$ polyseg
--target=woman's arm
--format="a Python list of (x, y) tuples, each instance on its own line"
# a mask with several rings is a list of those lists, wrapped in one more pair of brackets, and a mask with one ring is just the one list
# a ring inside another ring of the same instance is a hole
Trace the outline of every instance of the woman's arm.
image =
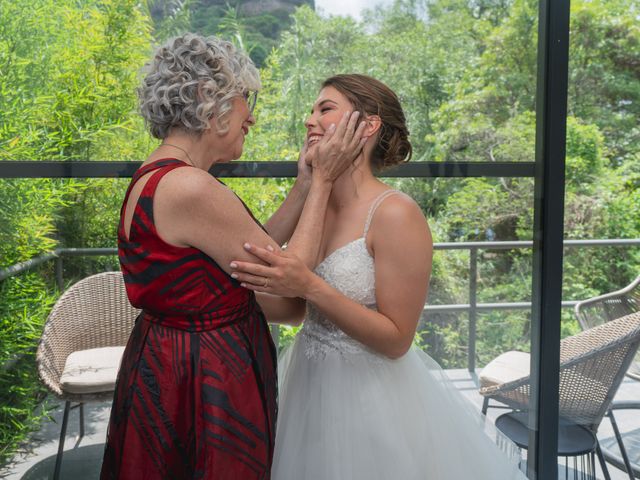
[(274, 239), (280, 246), (289, 241), (294, 231), (299, 219), (311, 185), (311, 167), (306, 163), (305, 158), (307, 147), (307, 142), (305, 141), (300, 153), (298, 161), (298, 174), (294, 183), (291, 189), (283, 202), (277, 210), (264, 225), (270, 237)]
[[(409, 198), (397, 196), (386, 200), (377, 210), (370, 232), (370, 241), (375, 261), (376, 294), (378, 311), (371, 310), (345, 296), (304, 267), (301, 262), (288, 252), (277, 253), (251, 246), (251, 251), (273, 266), (269, 267), (252, 264), (240, 263), (237, 269), (243, 272), (239, 277), (250, 288), (256, 291), (282, 295), (301, 296), (321, 310), (327, 318), (348, 335), (391, 359), (400, 357), (410, 348), (418, 321), (425, 302), (431, 268), (432, 240), (427, 223), (418, 206)], [(250, 283), (256, 274), (269, 276), (269, 287), (265, 288)]]
[[(154, 200), (154, 221), (159, 234), (168, 243), (178, 246), (198, 248), (212, 258), (227, 272), (231, 272), (230, 262), (235, 259), (250, 259), (249, 255), (243, 248), (244, 242), (253, 242), (277, 248), (277, 244), (250, 216), (239, 198), (229, 189), (206, 172), (195, 168), (178, 168), (169, 173), (159, 182)], [(357, 118), (355, 114), (351, 116), (346, 115), (322, 144), (314, 147), (322, 161), (314, 157), (313, 169), (310, 188), (296, 229), (289, 243), (289, 248), (310, 266), (316, 261), (318, 246), (315, 241), (322, 231), (324, 216), (333, 181), (344, 171), (361, 148), (362, 127), (355, 128)]]
[(306, 302), (303, 298), (295, 297), (283, 297), (265, 293), (255, 292), (257, 300), (263, 311), (268, 322), (292, 326), (299, 326), (304, 319), (306, 312)]
[[(169, 243), (181, 247), (191, 246), (199, 249), (217, 262), (228, 273), (232, 273), (231, 260), (248, 260), (252, 258), (242, 247), (244, 242), (252, 242), (278, 248), (277, 243), (264, 232), (250, 216), (236, 195), (206, 172), (193, 168), (178, 168), (167, 174), (159, 183), (154, 200), (153, 211), (155, 223), (159, 236)], [(343, 119), (333, 135), (327, 135), (315, 148), (321, 161), (314, 159), (311, 185), (297, 226), (288, 247), (310, 266), (316, 261), (318, 246), (314, 240), (321, 235), (326, 206), (333, 182), (359, 152), (361, 148), (362, 125), (356, 128), (357, 114)], [(300, 301), (282, 300), (279, 306), (275, 300), (265, 303), (267, 318), (281, 319), (286, 312), (295, 312), (299, 317), (301, 309)]]

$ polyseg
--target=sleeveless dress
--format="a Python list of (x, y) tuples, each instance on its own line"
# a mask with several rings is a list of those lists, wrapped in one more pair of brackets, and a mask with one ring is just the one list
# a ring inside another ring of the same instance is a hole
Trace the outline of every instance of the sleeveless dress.
[[(485, 430), (481, 415), (453, 386), (437, 363), (415, 346), (402, 357), (394, 360), (379, 354), (339, 330), (312, 304), (308, 304), (306, 318), (292, 345), (282, 353), (279, 363), (280, 399), (277, 437), (272, 474), (273, 480), (527, 480), (518, 467), (518, 449), (504, 437), (491, 439)], [(374, 258), (368, 252), (365, 239), (375, 210), (384, 199), (399, 192), (388, 189), (372, 204), (366, 221), (363, 236), (334, 251), (317, 266), (315, 272), (329, 284), (346, 296), (370, 309), (376, 310)]]
[[(177, 159), (163, 159), (144, 166), (134, 175), (123, 204), (118, 234), (118, 253), (129, 299), (134, 306), (143, 310), (135, 325), (125, 350), (118, 376), (109, 426), (101, 479), (145, 480), (176, 479), (244, 480), (269, 478), (274, 444), (277, 387), (275, 350), (267, 324), (253, 293), (243, 288), (203, 252), (195, 248), (180, 248), (166, 243), (158, 235), (154, 225), (153, 198), (157, 185), (164, 175), (176, 168), (191, 167)], [(123, 225), (124, 212), (131, 189), (138, 179), (151, 171), (155, 171), (148, 180), (136, 204), (128, 240)]]

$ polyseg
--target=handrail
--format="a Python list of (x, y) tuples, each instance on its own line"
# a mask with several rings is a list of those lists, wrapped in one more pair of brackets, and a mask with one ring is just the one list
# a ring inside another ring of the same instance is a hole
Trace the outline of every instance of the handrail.
[(54, 251), (53, 253), (49, 253), (33, 258), (29, 260), (12, 265), (0, 271), (0, 281), (4, 280), (11, 277), (16, 276), (36, 266), (58, 257), (58, 256)]
[[(58, 248), (52, 251), (33, 258), (10, 266), (0, 270), (0, 281), (17, 275), (49, 260), (66, 256), (91, 256), (114, 255), (118, 252), (116, 248)], [(434, 243), (434, 250), (467, 250), (478, 249), (505, 250), (523, 248), (529, 248), (533, 246), (533, 241), (484, 241), (482, 242), (444, 242)], [(564, 248), (573, 247), (619, 246), (640, 245), (640, 239), (596, 239), (592, 240), (564, 240)]]
[[(131, 178), (140, 165), (140, 161), (92, 161), (64, 160), (12, 161), (0, 159), (0, 178)], [(535, 173), (535, 162), (463, 162), (455, 161), (435, 162), (420, 161), (402, 164), (384, 171), (379, 176), (387, 178), (458, 178), (481, 177), (533, 177)], [(218, 178), (295, 178), (297, 174), (297, 161), (235, 161), (227, 163), (216, 163), (209, 172)]]
[[(434, 244), (434, 250), (469, 250), (470, 255), (469, 264), (469, 304), (457, 304), (425, 305), (424, 309), (425, 313), (442, 313), (469, 312), (468, 350), (467, 367), (472, 373), (475, 369), (476, 345), (476, 321), (478, 312), (501, 310), (524, 310), (532, 308), (531, 302), (509, 302), (477, 303), (477, 276), (478, 250), (504, 250), (533, 248), (533, 241), (489, 241), (485, 242), (442, 242)], [(117, 254), (117, 248), (59, 248), (26, 261), (15, 264), (0, 270), (0, 281), (19, 275), (50, 260), (56, 260), (56, 284), (61, 292), (64, 288), (64, 282), (62, 265), (63, 257), (68, 256), (101, 256)], [(617, 246), (640, 246), (640, 239), (595, 239), (593, 240), (564, 240), (564, 248), (570, 248)], [(578, 300), (562, 301), (562, 308), (572, 308), (577, 304)], [(6, 364), (0, 367), (0, 371), (5, 371)]]

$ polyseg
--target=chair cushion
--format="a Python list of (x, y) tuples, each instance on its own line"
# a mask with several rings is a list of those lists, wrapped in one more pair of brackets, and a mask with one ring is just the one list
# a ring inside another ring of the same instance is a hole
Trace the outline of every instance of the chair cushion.
[(113, 391), (124, 348), (119, 346), (90, 349), (74, 352), (68, 356), (65, 365), (60, 381), (63, 391), (76, 394), (86, 394)]
[(486, 387), (499, 385), (520, 379), (529, 375), (530, 367), (530, 353), (515, 351), (509, 351), (498, 356), (483, 368), (479, 377), (481, 387)]

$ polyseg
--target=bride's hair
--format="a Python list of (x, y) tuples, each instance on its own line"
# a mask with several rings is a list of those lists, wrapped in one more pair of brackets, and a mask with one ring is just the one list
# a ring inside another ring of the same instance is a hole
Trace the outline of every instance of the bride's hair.
[(342, 93), (352, 104), (355, 110), (360, 111), (362, 119), (366, 115), (376, 115), (380, 117), (381, 123), (377, 144), (372, 152), (371, 165), (374, 170), (378, 171), (409, 161), (412, 155), (412, 147), (408, 139), (409, 134), (404, 113), (397, 96), (390, 88), (383, 83), (371, 77), (360, 74), (341, 74), (329, 78), (323, 82), (322, 88), (330, 86)]

